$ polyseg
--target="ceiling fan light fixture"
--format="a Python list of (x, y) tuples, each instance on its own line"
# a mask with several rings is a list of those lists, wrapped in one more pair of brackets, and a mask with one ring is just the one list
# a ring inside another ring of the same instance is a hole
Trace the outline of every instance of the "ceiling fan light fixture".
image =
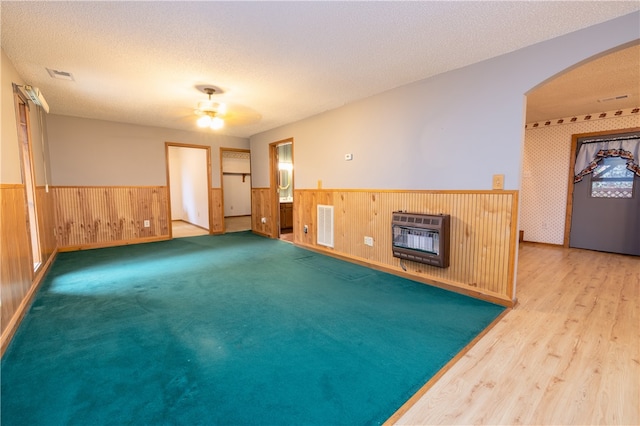
[(218, 109), (216, 111), (218, 115), (222, 115), (226, 114), (227, 110), (227, 105), (224, 103), (218, 103), (216, 108)]
[(211, 95), (218, 92), (213, 88), (204, 88), (203, 90), (208, 96), (207, 100), (198, 102), (197, 110), (195, 108), (195, 114), (200, 116), (197, 121), (197, 125), (203, 128), (208, 127), (214, 130), (221, 129), (224, 125), (224, 121), (221, 117), (226, 113), (227, 109), (226, 104), (213, 101)]
[(208, 115), (202, 115), (199, 119), (198, 117), (197, 123), (198, 127), (202, 127), (202, 128), (210, 126), (212, 121), (211, 117)]
[(214, 130), (217, 130), (222, 128), (223, 126), (224, 128), (224, 120), (218, 117), (213, 117), (210, 121), (209, 127)]
[(199, 101), (197, 107), (196, 112), (197, 112), (201, 114), (206, 111), (214, 111), (215, 106), (215, 102), (214, 102), (210, 100), (207, 100), (203, 101)]

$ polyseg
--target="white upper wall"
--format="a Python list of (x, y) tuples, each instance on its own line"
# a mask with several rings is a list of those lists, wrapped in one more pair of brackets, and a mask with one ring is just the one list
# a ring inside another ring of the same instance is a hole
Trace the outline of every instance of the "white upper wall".
[(219, 147), (248, 149), (249, 143), (247, 139), (222, 135), (210, 132), (190, 132), (158, 127), (153, 127), (49, 114), (47, 118), (47, 124), (51, 155), (52, 184), (59, 186), (143, 186), (166, 185), (166, 173), (165, 142), (172, 142), (212, 147), (212, 187), (220, 187), (220, 164)]
[(207, 187), (207, 165), (206, 150), (202, 149), (188, 148), (180, 148), (181, 189), (182, 202), (182, 206), (184, 214), (182, 218), (188, 222), (209, 230), (209, 190)]
[[(295, 153), (295, 185), (297, 189), (316, 188), (319, 179), (325, 188), (434, 189), (491, 189), (492, 174), (505, 174), (505, 189), (518, 189), (520, 184), (521, 150), (524, 132), (525, 95), (530, 89), (568, 68), (593, 56), (638, 39), (639, 12), (626, 16), (460, 69), (392, 90), (334, 110), (251, 137), (253, 187), (269, 187), (268, 144), (293, 136)], [(343, 160), (346, 153), (354, 154), (352, 162)]]

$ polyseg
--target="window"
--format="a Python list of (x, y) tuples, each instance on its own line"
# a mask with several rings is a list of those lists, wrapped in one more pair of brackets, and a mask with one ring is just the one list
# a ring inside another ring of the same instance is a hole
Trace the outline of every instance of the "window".
[(600, 162), (592, 174), (591, 181), (591, 197), (596, 198), (632, 198), (634, 179), (634, 173), (627, 169), (627, 160), (620, 157), (605, 157)]

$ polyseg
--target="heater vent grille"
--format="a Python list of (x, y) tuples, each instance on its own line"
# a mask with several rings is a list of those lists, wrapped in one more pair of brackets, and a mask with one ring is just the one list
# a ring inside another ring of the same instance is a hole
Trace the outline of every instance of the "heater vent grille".
[(450, 215), (430, 215), (401, 212), (392, 212), (392, 248), (394, 257), (444, 268), (449, 266)]

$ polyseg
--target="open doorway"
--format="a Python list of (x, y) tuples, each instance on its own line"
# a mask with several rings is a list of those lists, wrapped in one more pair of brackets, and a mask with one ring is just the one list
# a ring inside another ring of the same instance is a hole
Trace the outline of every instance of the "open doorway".
[(244, 149), (220, 148), (221, 169), (222, 198), (224, 225), (224, 232), (238, 232), (251, 230), (251, 174), (250, 151)]
[[(522, 241), (569, 247), (569, 232), (571, 228), (571, 207), (574, 184), (574, 163), (577, 152), (575, 135), (616, 133), (637, 127), (637, 113), (633, 113), (637, 105), (640, 43), (631, 45), (624, 45), (595, 56), (562, 71), (526, 93), (527, 99), (524, 143), (522, 153), (521, 191), (519, 198), (520, 229)], [(587, 187), (593, 176), (589, 175), (578, 186)], [(612, 202), (611, 200), (597, 199), (593, 202)], [(614, 96), (627, 93), (632, 96)], [(628, 201), (613, 201), (623, 204)], [(583, 213), (590, 208), (582, 208)]]
[(293, 230), (294, 181), (293, 164), (293, 139), (291, 138), (270, 144), (271, 184), (272, 201), (273, 209), (272, 216), (277, 219), (277, 226), (275, 226), (272, 237), (281, 239), (286, 241), (293, 242), (294, 235)]
[(165, 143), (167, 167), (167, 178), (170, 204), (171, 232), (171, 237), (176, 238), (210, 234), (211, 224), (211, 160), (210, 147), (205, 146), (171, 143)]

